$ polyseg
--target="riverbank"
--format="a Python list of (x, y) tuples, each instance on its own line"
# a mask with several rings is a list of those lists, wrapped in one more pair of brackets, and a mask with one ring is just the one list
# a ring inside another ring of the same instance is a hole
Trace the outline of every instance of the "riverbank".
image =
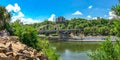
[[(67, 41), (76, 42), (102, 42), (106, 40), (69, 40)], [(117, 40), (112, 40), (110, 41), (115, 42)]]
[[(105, 41), (105, 39), (109, 36), (86, 36), (82, 38), (80, 39), (82, 40), (75, 38), (77, 39), (72, 40), (74, 39), (70, 39), (67, 41), (75, 41), (88, 42), (100, 42)], [(115, 36), (110, 36), (111, 41), (114, 42), (116, 41), (117, 37)]]
[[(78, 41), (85, 42), (83, 41), (90, 42), (100, 42), (105, 41), (105, 38), (109, 37), (107, 36), (86, 36), (82, 37), (76, 36), (73, 38), (72, 37), (61, 39), (62, 38), (51, 36), (53, 37), (49, 36), (40, 36), (41, 39), (48, 38), (48, 40), (57, 41)], [(114, 41), (112, 42), (116, 41), (116, 38), (118, 37), (114, 36), (110, 36), (111, 41)]]

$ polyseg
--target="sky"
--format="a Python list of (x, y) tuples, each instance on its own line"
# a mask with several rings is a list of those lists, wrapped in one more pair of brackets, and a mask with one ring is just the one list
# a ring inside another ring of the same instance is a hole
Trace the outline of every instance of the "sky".
[(5, 6), (9, 13), (10, 11), (12, 15), (12, 20), (13, 22), (17, 20), (15, 19), (21, 19), (21, 21), (22, 21), (26, 24), (32, 23), (41, 22), (45, 20), (53, 21), (56, 18), (60, 16), (64, 16), (66, 19), (77, 18), (93, 19), (97, 18), (95, 17), (111, 18), (113, 17), (111, 16), (114, 16), (111, 11), (111, 8), (112, 6), (117, 4), (118, 2), (118, 0), (0, 0), (0, 5)]

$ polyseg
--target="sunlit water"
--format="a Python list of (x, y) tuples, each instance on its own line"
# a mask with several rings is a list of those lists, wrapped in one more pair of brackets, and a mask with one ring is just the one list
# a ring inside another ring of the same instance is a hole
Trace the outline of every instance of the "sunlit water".
[(56, 49), (58, 54), (59, 54), (62, 60), (88, 60), (91, 59), (87, 56), (87, 52), (90, 50), (94, 51), (95, 49), (99, 47), (99, 42), (51, 42), (52, 47)]

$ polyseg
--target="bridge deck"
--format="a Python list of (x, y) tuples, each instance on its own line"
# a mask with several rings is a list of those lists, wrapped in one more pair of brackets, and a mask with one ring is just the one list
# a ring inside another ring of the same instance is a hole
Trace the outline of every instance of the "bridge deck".
[(49, 33), (62, 32), (69, 32), (76, 31), (80, 31), (80, 29), (64, 29), (62, 30), (40, 30), (39, 33)]

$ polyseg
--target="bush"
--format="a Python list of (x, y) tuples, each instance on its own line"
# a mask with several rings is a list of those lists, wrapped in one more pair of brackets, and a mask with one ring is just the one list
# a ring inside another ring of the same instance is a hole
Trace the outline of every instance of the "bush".
[(53, 50), (49, 44), (49, 41), (47, 39), (41, 40), (40, 39), (38, 36), (38, 33), (36, 29), (29, 25), (24, 25), (19, 23), (21, 22), (17, 21), (11, 24), (12, 30), (13, 32), (14, 30), (14, 35), (17, 35), (22, 43), (26, 44), (26, 45), (36, 49), (39, 51), (41, 51), (45, 53), (48, 57), (49, 60), (60, 60), (60, 59), (57, 53)]
[(115, 40), (118, 42), (112, 43), (113, 42), (109, 39), (111, 38), (106, 38), (106, 41), (102, 42), (101, 47), (96, 50), (97, 51), (90, 52), (89, 51), (88, 56), (90, 56), (92, 60), (120, 60), (120, 41), (119, 40)]
[(49, 60), (61, 60), (59, 56), (55, 51), (56, 50), (53, 50), (49, 44), (49, 43), (48, 39), (43, 39), (45, 40), (39, 40), (40, 45), (39, 43), (38, 46), (42, 48), (42, 52), (43, 52), (47, 55)]

